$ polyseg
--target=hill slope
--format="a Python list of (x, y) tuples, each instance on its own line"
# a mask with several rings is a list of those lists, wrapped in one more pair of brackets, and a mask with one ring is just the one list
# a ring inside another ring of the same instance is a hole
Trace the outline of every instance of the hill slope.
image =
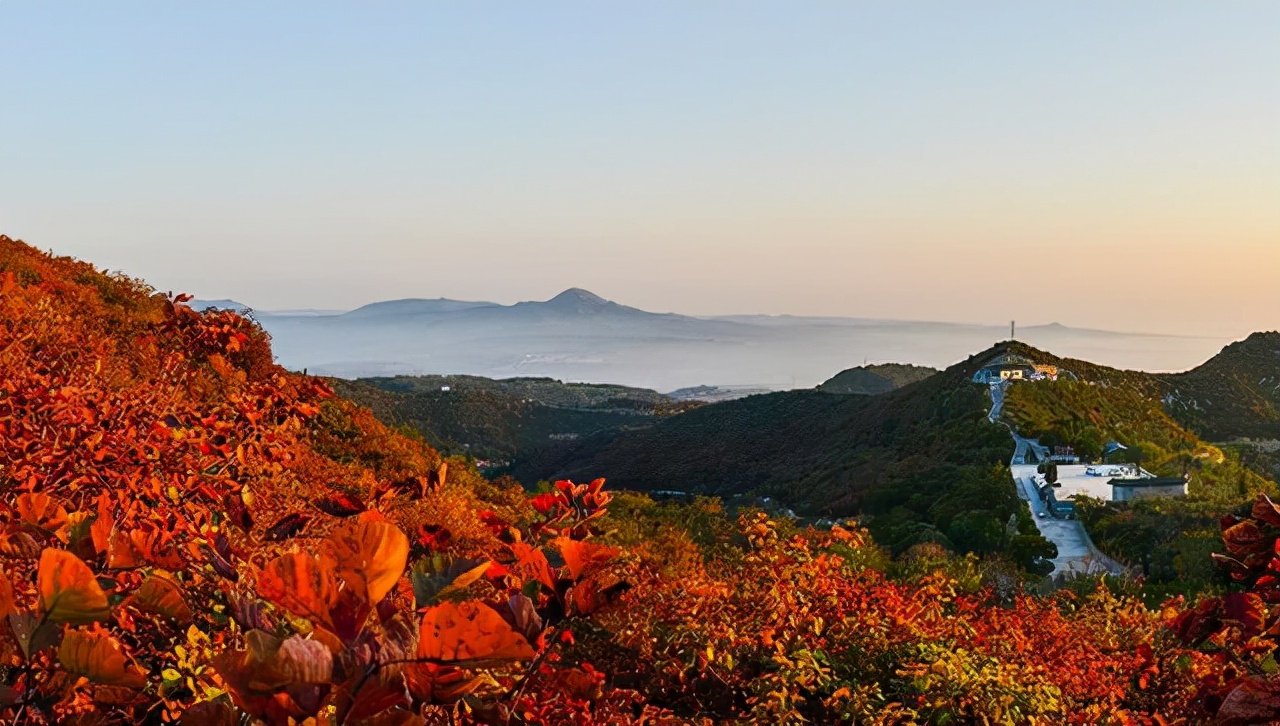
[(1280, 439), (1280, 332), (1254, 333), (1245, 340), (1232, 344), (1201, 366), (1182, 374), (1160, 376), (1167, 387), (1165, 398), (1166, 408), (1180, 421), (1210, 440), (1221, 441), (1236, 437)]
[(861, 395), (876, 395), (894, 390), (929, 377), (939, 372), (934, 368), (902, 364), (891, 363), (851, 368), (843, 371), (817, 386), (817, 390), (831, 393)]
[(698, 407), (699, 403), (678, 401), (647, 389), (591, 384), (569, 384), (542, 378), (491, 379), (473, 376), (420, 376), (329, 381), (338, 393), (373, 410), (383, 422), (414, 427), (431, 445), (448, 454), (465, 454), (503, 464), (540, 450), (561, 447), (576, 439), (604, 431), (647, 425), (661, 417)]
[(988, 389), (968, 382), (970, 375), (998, 350), (981, 354), (936, 375), (879, 396), (837, 396), (815, 391), (781, 392), (710, 405), (640, 429), (597, 435), (558, 455), (517, 465), (514, 475), (525, 480), (607, 471), (618, 486), (643, 490), (678, 490), (733, 498), (742, 496), (771, 497), (805, 515), (841, 516), (858, 513), (873, 516), (870, 526), (877, 539), (898, 550), (929, 540), (972, 551), (1022, 551), (1024, 560), (1032, 560), (1038, 535), (1024, 539), (1006, 537), (1004, 527), (1011, 517), (1019, 521), (1019, 532), (1034, 532), (1009, 482), (1006, 465), (1014, 449), (1006, 428), (987, 422)]

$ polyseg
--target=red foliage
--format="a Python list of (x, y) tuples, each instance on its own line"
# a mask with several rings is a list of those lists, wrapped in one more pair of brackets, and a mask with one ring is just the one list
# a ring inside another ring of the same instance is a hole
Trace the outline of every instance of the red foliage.
[[(856, 723), (1167, 723), (1186, 715), (1263, 713), (1279, 691), (1268, 670), (1274, 668), (1280, 509), (1261, 499), (1249, 520), (1225, 522), (1230, 566), (1247, 589), (1184, 611), (1172, 603), (1161, 616), (1101, 591), (1089, 598), (995, 597), (940, 571), (906, 583), (858, 563), (874, 546), (862, 530), (790, 533), (761, 514), (739, 520), (732, 551), (704, 558), (684, 534), (663, 533), (635, 547), (600, 543), (609, 495), (600, 479), (585, 485), (562, 481), (536, 497), (491, 482), (379, 424), (369, 412), (332, 397), (326, 382), (274, 366), (267, 337), (251, 320), (231, 312), (196, 313), (176, 298), (0, 237), (0, 678), (0, 719), (30, 723), (240, 723), (245, 715), (263, 722), (559, 724), (686, 723), (694, 721)], [(689, 563), (688, 573), (672, 575), (668, 562)]]

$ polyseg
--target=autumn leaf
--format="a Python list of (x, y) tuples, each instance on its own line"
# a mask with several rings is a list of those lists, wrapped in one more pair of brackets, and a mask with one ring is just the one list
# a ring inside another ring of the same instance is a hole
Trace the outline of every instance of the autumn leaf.
[(506, 661), (527, 660), (535, 656), (535, 652), (526, 639), (520, 635), (493, 609), (481, 603), (469, 601), (460, 603), (443, 602), (430, 608), (424, 615), (419, 632), (418, 657), (463, 666), (474, 666)]
[(416, 562), (410, 573), (410, 578), (417, 606), (422, 608), (453, 596), (456, 600), (467, 587), (481, 578), (492, 564), (487, 561), (454, 558), (441, 555), (436, 555)]
[(1257, 499), (1253, 505), (1251, 513), (1253, 518), (1261, 521), (1273, 527), (1280, 527), (1280, 507), (1265, 494), (1259, 494)]
[(40, 611), (51, 621), (60, 622), (82, 623), (105, 619), (110, 610), (106, 594), (98, 584), (90, 568), (76, 556), (64, 550), (48, 548), (41, 555), (37, 579)]
[(290, 553), (282, 556), (270, 562), (258, 575), (258, 591), (261, 596), (299, 616), (311, 618), (332, 627), (330, 611), (338, 601), (337, 583), (332, 568), (306, 553)]
[(14, 611), (15, 603), (14, 594), (12, 586), (7, 575), (0, 571), (0, 620), (5, 618)]
[(111, 534), (115, 524), (112, 509), (110, 496), (104, 491), (99, 496), (97, 504), (98, 508), (97, 517), (89, 528), (95, 549), (99, 554), (108, 552)]
[(141, 611), (156, 614), (182, 624), (190, 622), (192, 618), (192, 612), (182, 596), (181, 586), (169, 575), (156, 572), (146, 578), (143, 583), (125, 602)]
[(1246, 635), (1252, 635), (1258, 633), (1266, 623), (1267, 607), (1262, 598), (1253, 593), (1229, 593), (1222, 598), (1222, 618), (1237, 621)]
[(184, 568), (185, 562), (172, 543), (172, 535), (151, 523), (147, 522), (127, 531), (116, 529), (111, 534), (108, 547), (108, 567), (115, 569), (133, 569), (150, 564), (173, 570)]
[(67, 542), (68, 514), (65, 508), (54, 499), (46, 494), (29, 492), (19, 495), (15, 503), (15, 510), (23, 524), (35, 529), (55, 535), (63, 542)]
[(0, 554), (10, 557), (26, 559), (34, 559), (41, 554), (41, 546), (31, 535), (25, 532), (10, 532), (0, 537)]
[(1263, 676), (1255, 676), (1242, 680), (1224, 699), (1217, 714), (1216, 723), (1233, 724), (1255, 724), (1274, 723), (1280, 716), (1280, 678)]
[[(411, 701), (404, 672), (395, 672), (367, 680), (357, 679), (356, 683), (350, 684), (335, 695), (339, 723), (350, 722), (369, 723), (365, 720), (402, 705), (408, 706)], [(350, 690), (357, 684), (362, 684), (353, 697)], [(414, 716), (406, 711), (398, 711), (406, 716)]]
[(543, 621), (536, 611), (534, 601), (522, 593), (516, 593), (497, 607), (497, 611), (504, 620), (518, 633), (525, 637), (529, 642), (533, 642), (543, 630)]
[(282, 541), (295, 536), (304, 528), (311, 518), (300, 513), (295, 512), (284, 517), (268, 528), (265, 534), (265, 539), (269, 541)]
[(540, 549), (519, 541), (509, 546), (517, 559), (512, 568), (528, 581), (537, 581), (553, 592), (556, 588), (556, 582), (545, 553)]
[(318, 640), (309, 639), (299, 635), (294, 635), (282, 642), (276, 655), (275, 666), (290, 684), (321, 684), (331, 682), (333, 675), (333, 655), (329, 648)]
[(1223, 533), (1223, 539), (1228, 553), (1237, 558), (1241, 558), (1259, 551), (1264, 541), (1264, 536), (1255, 523), (1249, 520), (1233, 524), (1225, 529)]
[(366, 510), (365, 504), (358, 498), (350, 494), (341, 493), (322, 498), (314, 502), (315, 506), (322, 511), (333, 516), (345, 518), (356, 515)]
[(570, 571), (571, 576), (575, 581), (604, 567), (621, 552), (617, 548), (574, 540), (564, 537), (560, 537), (552, 541), (552, 545), (559, 551)]
[(620, 596), (631, 588), (630, 584), (618, 578), (609, 578), (604, 580), (607, 574), (600, 577), (590, 577), (579, 581), (570, 588), (566, 596), (571, 612), (578, 615), (588, 615), (616, 602)]
[(379, 602), (393, 589), (403, 575), (409, 552), (408, 537), (391, 522), (349, 521), (337, 526), (328, 537), (329, 552), (336, 562), (337, 575), (354, 591), (361, 593), (371, 605)]
[(239, 573), (236, 569), (228, 560), (224, 558), (211, 545), (203, 544), (199, 547), (206, 560), (218, 575), (233, 582), (239, 581)]
[(91, 629), (74, 629), (66, 632), (58, 652), (58, 659), (68, 671), (81, 675), (96, 683), (113, 686), (122, 686), (132, 688), (142, 688), (146, 683), (145, 675), (125, 656), (116, 640), (98, 625)]
[(112, 569), (133, 569), (141, 567), (144, 563), (135, 548), (130, 534), (122, 530), (113, 530), (110, 535), (107, 550), (107, 566)]

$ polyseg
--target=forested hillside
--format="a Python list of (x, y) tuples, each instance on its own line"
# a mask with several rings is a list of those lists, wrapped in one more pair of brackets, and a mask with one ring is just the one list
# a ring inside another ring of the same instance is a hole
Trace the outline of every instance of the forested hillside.
[(818, 386), (818, 390), (830, 393), (865, 395), (879, 395), (925, 379), (937, 373), (936, 369), (920, 366), (890, 363), (856, 367), (844, 370)]
[[(856, 525), (801, 529), (752, 509), (729, 515), (714, 499), (672, 504), (564, 480), (536, 494), (493, 482), (380, 424), (369, 411), (333, 395), (323, 380), (279, 369), (262, 330), (234, 312), (200, 313), (144, 284), (0, 238), (0, 720), (23, 724), (347, 724), (363, 726), (459, 724), (912, 723), (1259, 723), (1280, 716), (1275, 671), (1274, 555), (1280, 510), (1262, 497), (1247, 516), (1224, 522), (1229, 565), (1238, 583), (1223, 597), (1154, 610), (1107, 590), (1030, 597), (1007, 565), (922, 544), (894, 559)], [(929, 381), (828, 414), (828, 423), (864, 421), (882, 401), (899, 395), (897, 423), (862, 434), (878, 455), (947, 456), (950, 434), (917, 437), (918, 448), (901, 448), (926, 421), (979, 430), (980, 400), (931, 387)], [(989, 461), (947, 463), (981, 470)], [(851, 400), (810, 392), (826, 402)]]
[(988, 389), (968, 382), (973, 372), (993, 352), (985, 352), (936, 375), (880, 396), (836, 396), (815, 391), (780, 392), (707, 406), (646, 428), (591, 437), (558, 457), (523, 463), (513, 474), (525, 481), (562, 476), (572, 478), (590, 471), (607, 471), (618, 487), (648, 490), (672, 490), (719, 496), (735, 502), (741, 496), (768, 497), (807, 516), (867, 515), (876, 539), (897, 552), (923, 542), (937, 542), (960, 551), (1005, 552), (1027, 564), (1053, 549), (1040, 539), (1011, 486), (1007, 466), (1014, 449), (1007, 428), (987, 422)]
[(371, 409), (386, 423), (408, 426), (421, 433), (432, 446), (449, 454), (464, 454), (499, 465), (545, 450), (558, 449), (579, 438), (600, 432), (647, 425), (660, 418), (698, 407), (699, 402), (679, 401), (650, 390), (621, 386), (569, 383), (543, 378), (492, 379), (474, 376), (411, 376), (330, 381), (339, 394)]
[(1182, 374), (1161, 376), (1167, 387), (1165, 399), (1166, 408), (1182, 423), (1212, 441), (1224, 441), (1237, 437), (1280, 439), (1280, 332), (1254, 333), (1245, 340), (1229, 345), (1218, 355), (1199, 367)]
[[(1221, 575), (1208, 563), (1209, 557), (1222, 551), (1218, 522), (1224, 517), (1246, 507), (1260, 493), (1274, 496), (1278, 490), (1266, 467), (1247, 466), (1237, 452), (1207, 443), (1196, 430), (1184, 426), (1177, 410), (1168, 408), (1170, 381), (1187, 377), (1200, 382), (1216, 377), (1204, 373), (1217, 367), (1216, 359), (1183, 376), (1168, 376), (1110, 369), (1076, 360), (1063, 359), (1023, 346), (1021, 353), (1072, 372), (1055, 380), (1010, 386), (1003, 416), (1025, 436), (1036, 437), (1046, 446), (1069, 445), (1088, 460), (1098, 460), (1112, 441), (1127, 447), (1113, 452), (1108, 461), (1137, 463), (1157, 475), (1188, 478), (1189, 497), (1173, 499), (1152, 498), (1121, 504), (1098, 501), (1078, 502), (1077, 508), (1095, 543), (1111, 556), (1138, 569), (1144, 576), (1144, 590), (1151, 602), (1173, 593), (1196, 593), (1222, 587)], [(1223, 387), (1212, 395), (1224, 402), (1233, 392)]]

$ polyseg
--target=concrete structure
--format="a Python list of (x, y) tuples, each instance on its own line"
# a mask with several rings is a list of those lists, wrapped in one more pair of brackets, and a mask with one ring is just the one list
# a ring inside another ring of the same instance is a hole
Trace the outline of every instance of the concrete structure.
[(1035, 373), (1035, 366), (1028, 358), (1011, 353), (1007, 353), (993, 359), (975, 373), (972, 380), (977, 383), (990, 384), (998, 381), (1021, 380), (1030, 379)]
[(1034, 517), (1035, 524), (1042, 535), (1057, 547), (1058, 555), (1053, 561), (1055, 568), (1053, 576), (1075, 574), (1123, 574), (1124, 568), (1097, 550), (1078, 519), (1057, 519), (1049, 515), (1048, 509), (1036, 492), (1036, 474), (1034, 465), (1022, 465), (1015, 462), (1012, 467), (1015, 484), (1022, 499), (1027, 500)]
[(1185, 478), (1177, 477), (1165, 477), (1163, 478), (1113, 479), (1108, 482), (1112, 491), (1111, 500), (1121, 502), (1130, 501), (1142, 497), (1160, 496), (1171, 497), (1178, 497), (1187, 495), (1188, 482)]
[(1048, 458), (1049, 461), (1059, 464), (1068, 465), (1075, 465), (1080, 463), (1080, 458), (1070, 446), (1056, 446)]
[(1038, 492), (1048, 514), (1058, 519), (1075, 519), (1075, 502), (1058, 500), (1056, 488), (1046, 483), (1039, 483)]
[(1034, 371), (1032, 377), (1034, 379), (1045, 379), (1056, 380), (1059, 374), (1059, 370), (1057, 366), (1044, 364), (1033, 364)]
[(1011, 353), (1006, 353), (991, 360), (974, 374), (972, 381), (976, 383), (989, 384), (1001, 381), (1036, 380), (1057, 379), (1059, 371), (1056, 366), (1050, 365), (1038, 364), (1025, 357)]

